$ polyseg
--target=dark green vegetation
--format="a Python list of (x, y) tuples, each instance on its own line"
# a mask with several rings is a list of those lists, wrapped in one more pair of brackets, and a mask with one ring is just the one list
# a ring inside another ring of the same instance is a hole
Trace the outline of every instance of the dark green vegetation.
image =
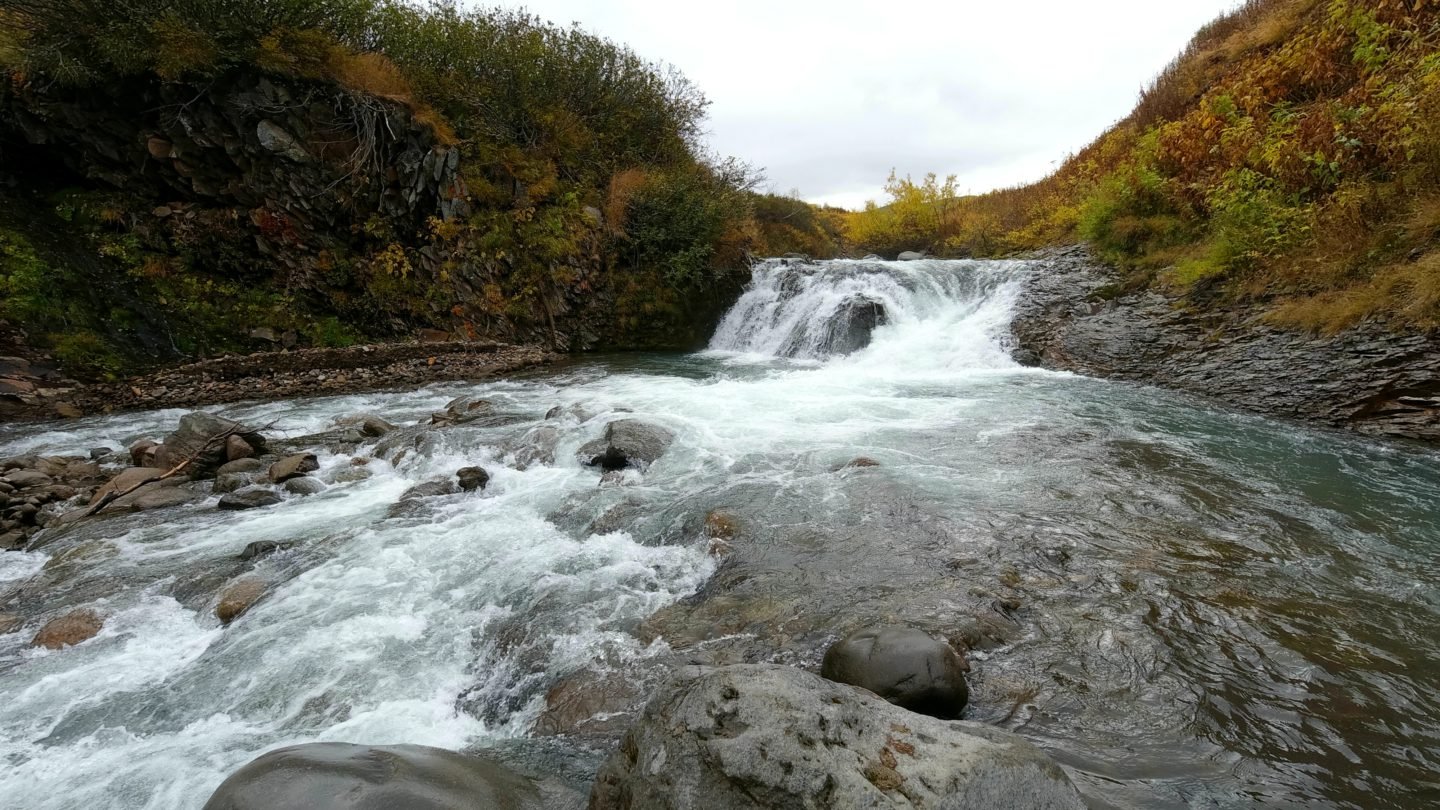
[(1431, 0), (1252, 0), (1206, 27), (1144, 94), (1133, 113), (1038, 184), (960, 199), (943, 182), (890, 178), (891, 205), (853, 214), (849, 232), (862, 250), (928, 249), (948, 255), (993, 255), (1085, 239), (1109, 259), (1133, 270), (1131, 284), (1164, 286), (1208, 305), (1261, 302), (1277, 324), (1333, 332), (1367, 318), (1383, 319), (1401, 328), (1440, 328), (1440, 6)]
[(0, 316), (55, 353), (70, 371), (103, 375), (187, 357), (264, 347), (271, 334), (321, 346), (412, 334), (416, 328), (546, 343), (565, 348), (679, 346), (695, 342), (745, 278), (747, 256), (792, 250), (833, 251), (838, 226), (801, 203), (752, 193), (758, 177), (744, 165), (705, 156), (698, 142), (707, 101), (687, 79), (612, 42), (522, 13), (373, 0), (14, 0), (0, 10), (0, 199), (6, 212), (0, 222)]

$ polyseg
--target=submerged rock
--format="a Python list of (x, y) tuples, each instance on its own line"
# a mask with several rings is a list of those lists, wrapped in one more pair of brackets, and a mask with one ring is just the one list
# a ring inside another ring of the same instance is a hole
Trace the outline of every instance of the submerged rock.
[(456, 474), (460, 489), (468, 492), (485, 488), (490, 479), (489, 473), (481, 467), (473, 466), (460, 469)]
[(582, 462), (588, 466), (596, 466), (606, 471), (620, 470), (628, 467), (643, 470), (652, 464), (666, 452), (674, 439), (674, 433), (666, 428), (636, 419), (623, 419), (608, 424), (603, 438), (587, 443), (579, 451)]
[(406, 490), (400, 497), (400, 502), (411, 501), (426, 498), (457, 494), (462, 490), (455, 481), (448, 479), (437, 479), (420, 483)]
[(813, 807), (834, 810), (895, 807), (1006, 810), (1080, 810), (1085, 806), (1062, 769), (1020, 736), (981, 724), (940, 720), (911, 713), (868, 694), (797, 669), (766, 665), (740, 665), (714, 669), (688, 668), (655, 695), (598, 774), (591, 795), (589, 810), (745, 810)]
[(222, 624), (227, 625), (246, 612), (265, 594), (267, 587), (265, 581), (256, 576), (245, 576), (226, 585), (219, 594), (215, 611)]
[(228, 777), (205, 804), (203, 810), (538, 810), (554, 806), (533, 781), (491, 761), (440, 749), (414, 745), (372, 746), (327, 742), (281, 748), (258, 757)]
[(864, 688), (892, 703), (912, 711), (945, 719), (959, 718), (968, 700), (968, 685), (964, 676), (970, 667), (947, 642), (915, 628), (896, 626), (883, 626), (863, 629), (833, 644), (824, 657), (821, 675), (827, 679)]
[(14, 613), (0, 613), (0, 635), (5, 635), (19, 630), (23, 625), (25, 621), (24, 617)]
[(43, 647), (52, 650), (75, 645), (92, 638), (100, 632), (104, 623), (104, 617), (93, 609), (81, 608), (69, 612), (46, 623), (31, 641), (31, 646)]
[(238, 558), (242, 560), (251, 560), (289, 549), (293, 544), (270, 540), (252, 541), (245, 546)]

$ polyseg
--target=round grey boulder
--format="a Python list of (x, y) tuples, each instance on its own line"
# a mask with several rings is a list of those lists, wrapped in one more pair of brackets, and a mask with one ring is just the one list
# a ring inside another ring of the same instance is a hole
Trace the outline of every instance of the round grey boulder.
[(283, 485), (284, 489), (288, 492), (302, 496), (317, 494), (324, 491), (326, 487), (324, 483), (311, 476), (306, 475), (287, 479)]
[(203, 810), (452, 810), (536, 810), (544, 806), (541, 793), (532, 781), (492, 762), (440, 749), (412, 745), (366, 746), (344, 743), (314, 743), (273, 750), (248, 763), (225, 780), (205, 804)]
[(946, 641), (914, 628), (901, 626), (880, 626), (861, 630), (833, 644), (824, 657), (821, 674), (826, 679), (865, 688), (889, 702), (914, 712), (944, 719), (959, 718), (968, 700), (967, 663)]

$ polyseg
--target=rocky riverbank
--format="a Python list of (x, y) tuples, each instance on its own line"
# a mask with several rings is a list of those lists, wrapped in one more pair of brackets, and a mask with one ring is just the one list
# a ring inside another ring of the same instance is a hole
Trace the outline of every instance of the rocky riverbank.
[(543, 348), (477, 341), (443, 341), (368, 345), (331, 349), (299, 349), (214, 358), (113, 383), (85, 384), (68, 379), (43, 362), (19, 358), (0, 358), (0, 420), (31, 420), (74, 417), (125, 410), (188, 407), (241, 401), (319, 396), (410, 387), (438, 381), (477, 380), (510, 373), (552, 362), (558, 356)]
[(1259, 308), (1215, 308), (1202, 310), (1148, 289), (1115, 294), (1121, 289), (1117, 273), (1079, 246), (1042, 252), (1033, 256), (1037, 266), (1018, 301), (1013, 325), (1013, 354), (1023, 363), (1108, 378), (1147, 383), (1199, 395), (1225, 405), (1265, 415), (1294, 419), (1390, 438), (1440, 442), (1440, 336), (1389, 331), (1383, 324), (1367, 323), (1334, 336), (1314, 336), (1268, 326)]

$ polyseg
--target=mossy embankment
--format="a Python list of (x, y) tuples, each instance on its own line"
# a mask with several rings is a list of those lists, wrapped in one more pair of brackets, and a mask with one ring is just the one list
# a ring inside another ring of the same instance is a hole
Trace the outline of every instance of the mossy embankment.
[(418, 329), (562, 349), (680, 347), (700, 341), (747, 277), (748, 256), (790, 250), (824, 251), (837, 235), (805, 205), (753, 192), (759, 176), (741, 162), (709, 156), (699, 143), (707, 101), (682, 75), (603, 38), (516, 12), (372, 0), (142, 0), (120, 6), (95, 0), (21, 0), (0, 11), (0, 219), (0, 318), (74, 374), (102, 379), (188, 359), (288, 345), (341, 347), (363, 341), (412, 337)]

